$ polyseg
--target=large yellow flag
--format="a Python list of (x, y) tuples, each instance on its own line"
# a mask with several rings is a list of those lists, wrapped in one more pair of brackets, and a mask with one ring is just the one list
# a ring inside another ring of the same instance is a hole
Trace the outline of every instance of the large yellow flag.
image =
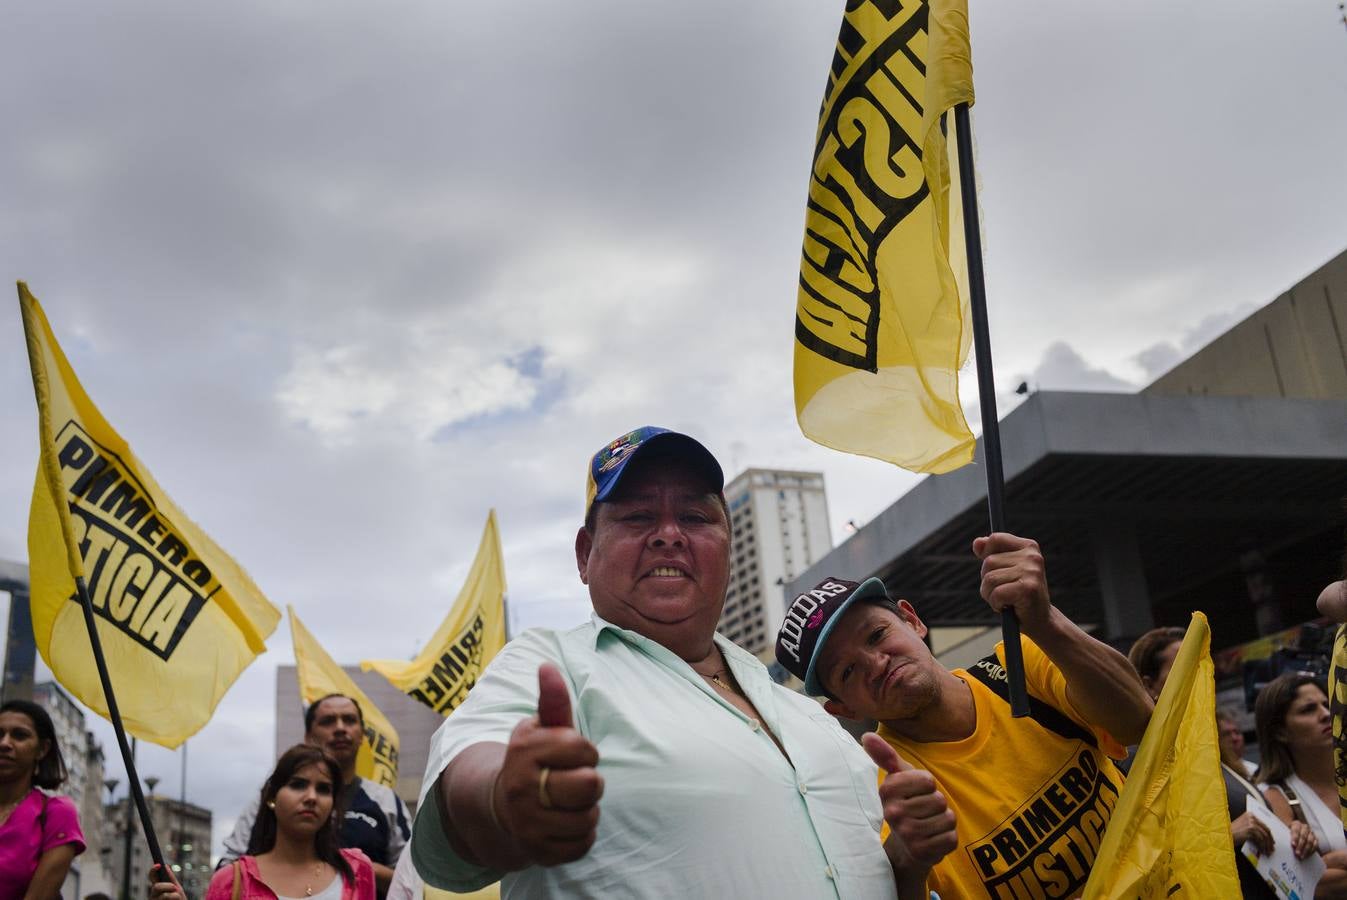
[(292, 607), (287, 605), (301, 699), (306, 706), (327, 695), (338, 694), (352, 698), (359, 704), (363, 715), (365, 740), (358, 752), (356, 763), (356, 775), (397, 789), (399, 738), (392, 724), (323, 648), (298, 618)]
[(839, 450), (879, 458), (916, 471), (939, 473), (957, 468), (972, 460), (974, 443), (958, 399), (958, 376), (970, 344), (961, 204), (950, 196), (952, 179), (957, 183), (957, 155), (952, 153), (953, 106), (974, 101), (966, 0), (852, 0), (847, 6), (821, 111), (810, 183), (797, 306), (794, 379), (797, 418), (806, 437)]
[(1215, 722), (1214, 668), (1209, 653), (1210, 631), (1204, 614), (1194, 613), (1099, 849), (1084, 895), (1087, 900), (1133, 900), (1137, 898), (1238, 898), (1240, 894)]
[(56, 341), (40, 305), (21, 281), (18, 292), (39, 414), (40, 458), (31, 504), (28, 534), (32, 620), (37, 647), (59, 682), (88, 707), (106, 717), (108, 712), (76, 588), (76, 578), (85, 578), (119, 710), (128, 733), (172, 749), (200, 729), (237, 676), (265, 648), (264, 641), (276, 627), (280, 614), (236, 563), (178, 509), (87, 396)]
[(489, 514), (475, 559), (464, 584), (450, 612), (416, 658), (410, 662), (390, 660), (369, 660), (362, 662), (362, 669), (377, 671), (410, 696), (446, 716), (461, 704), (485, 667), (506, 642), (505, 600), (506, 588), (503, 560), (495, 514), (493, 509)]

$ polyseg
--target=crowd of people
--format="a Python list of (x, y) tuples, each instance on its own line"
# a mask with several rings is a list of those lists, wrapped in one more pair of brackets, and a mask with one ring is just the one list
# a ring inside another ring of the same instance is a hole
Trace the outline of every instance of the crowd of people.
[[(722, 467), (700, 442), (664, 429), (642, 427), (604, 446), (588, 463), (585, 519), (575, 536), (576, 565), (594, 607), (590, 620), (569, 630), (532, 629), (507, 644), (435, 736), (414, 823), (394, 792), (354, 774), (365, 723), (357, 701), (339, 694), (318, 699), (305, 713), (305, 742), (286, 751), (238, 820), (207, 893), (208, 900), (419, 900), (440, 891), (533, 897), (958, 898), (984, 896), (1077, 896), (1083, 888), (1124, 783), (1129, 749), (1141, 740), (1185, 632), (1167, 627), (1146, 633), (1125, 656), (1087, 633), (1052, 604), (1045, 557), (1032, 539), (1000, 532), (974, 540), (968, 559), (981, 567), (981, 595), (992, 611), (1013, 610), (1020, 620), (1030, 716), (1011, 717), (1004, 646), (967, 668), (947, 669), (932, 655), (918, 610), (876, 580), (826, 579), (790, 603), (776, 643), (776, 660), (803, 683), (803, 693), (778, 685), (762, 662), (716, 632), (728, 585), (731, 538)], [(1321, 855), (1326, 867), (1316, 897), (1347, 897), (1347, 857), (1328, 687), (1309, 675), (1287, 673), (1263, 686), (1254, 707), (1258, 759), (1248, 760), (1239, 712), (1218, 710), (1216, 721), (1234, 845), (1271, 853), (1277, 839), (1252, 807), (1267, 808), (1286, 825), (1295, 856)], [(65, 775), (50, 721), (40, 707), (19, 702), (0, 711), (0, 898), (52, 898), (83, 843), (73, 805), (53, 792)], [(1347, 586), (1337, 581), (1319, 599), (1323, 614), (1347, 622)], [(1238, 851), (1240, 887), (1246, 897), (1276, 896)], [(171, 871), (151, 871), (152, 900), (184, 900)], [(859, 744), (839, 722), (844, 719), (876, 723)]]

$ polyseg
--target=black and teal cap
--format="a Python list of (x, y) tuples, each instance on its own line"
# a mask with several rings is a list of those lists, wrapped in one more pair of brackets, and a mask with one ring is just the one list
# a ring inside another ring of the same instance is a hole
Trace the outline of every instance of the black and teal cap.
[(827, 693), (820, 681), (816, 668), (818, 659), (835, 626), (847, 610), (858, 601), (892, 601), (881, 578), (870, 578), (860, 583), (837, 578), (829, 578), (794, 599), (788, 608), (776, 642), (775, 655), (782, 666), (804, 682), (804, 691), (811, 696), (821, 696)]

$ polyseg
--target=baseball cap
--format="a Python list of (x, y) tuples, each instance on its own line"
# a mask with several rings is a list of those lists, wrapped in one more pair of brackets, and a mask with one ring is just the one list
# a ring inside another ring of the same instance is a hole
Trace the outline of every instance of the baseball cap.
[(804, 682), (804, 690), (808, 695), (819, 696), (827, 693), (821, 684), (816, 669), (817, 661), (835, 625), (854, 602), (869, 600), (891, 600), (881, 578), (870, 578), (860, 583), (837, 578), (829, 578), (794, 599), (788, 608), (776, 642), (775, 655), (781, 665)]
[(634, 459), (643, 454), (648, 455), (650, 448), (659, 448), (661, 453), (685, 460), (703, 470), (716, 493), (722, 492), (724, 485), (723, 471), (714, 456), (699, 442), (687, 435), (656, 426), (643, 426), (618, 437), (594, 454), (588, 466), (585, 509), (586, 517), (594, 503), (604, 501), (617, 489), (623, 474)]

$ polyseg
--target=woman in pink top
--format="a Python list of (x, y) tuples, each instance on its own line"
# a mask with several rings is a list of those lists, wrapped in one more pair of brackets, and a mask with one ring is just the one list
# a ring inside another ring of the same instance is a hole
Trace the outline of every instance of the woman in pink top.
[(40, 705), (15, 699), (0, 706), (0, 900), (50, 900), (58, 895), (74, 857), (86, 849), (75, 806), (67, 797), (46, 794), (66, 780), (67, 772), (49, 715)]
[[(375, 900), (374, 870), (368, 858), (358, 849), (338, 849), (337, 835), (341, 814), (335, 801), (342, 789), (341, 771), (337, 762), (320, 748), (306, 744), (294, 746), (283, 754), (262, 790), (261, 805), (245, 857), (215, 873), (207, 892), (205, 900), (264, 900), (302, 898), (317, 900)], [(154, 900), (169, 900), (176, 890), (170, 885), (155, 885)]]

